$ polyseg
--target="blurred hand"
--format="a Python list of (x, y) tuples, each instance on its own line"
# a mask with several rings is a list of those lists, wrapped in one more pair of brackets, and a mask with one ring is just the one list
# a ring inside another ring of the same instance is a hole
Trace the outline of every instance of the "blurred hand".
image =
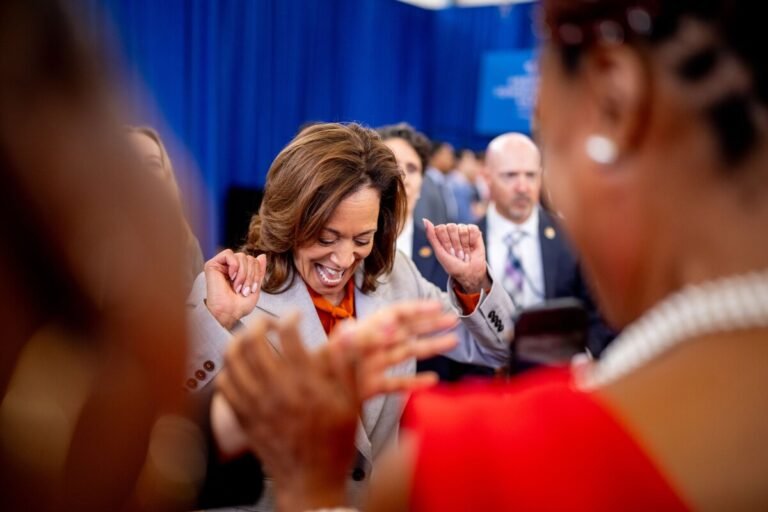
[[(233, 341), (227, 352), (225, 366), (216, 382), (221, 395), (217, 395), (212, 406), (212, 421), (219, 448), (229, 455), (248, 447), (259, 457), (267, 473), (274, 479), (279, 500), (303, 499), (296, 509), (337, 505), (343, 500), (345, 482), (355, 456), (354, 435), (363, 400), (380, 393), (411, 390), (436, 383), (436, 375), (430, 374), (389, 377), (385, 373), (388, 368), (412, 357), (429, 357), (449, 349), (456, 344), (456, 337), (451, 334), (420, 340), (420, 336), (455, 326), (456, 315), (442, 313), (440, 303), (408, 302), (385, 309), (359, 322), (347, 322), (332, 332), (328, 343), (315, 353), (308, 354), (298, 334), (298, 315), (278, 320), (266, 316), (256, 320), (248, 330)], [(266, 339), (267, 331), (280, 340), (282, 351), (279, 355)]]
[(363, 320), (344, 322), (331, 333), (328, 344), (322, 347), (317, 356), (328, 358), (329, 364), (338, 367), (351, 364), (355, 367), (358, 391), (363, 400), (385, 393), (409, 391), (434, 384), (438, 378), (434, 373), (425, 372), (414, 375), (391, 376), (386, 374), (387, 369), (411, 358), (424, 359), (440, 354), (454, 347), (458, 341), (453, 333), (429, 337), (424, 336), (454, 328), (458, 320), (454, 313), (443, 313), (441, 303), (434, 301), (407, 301), (383, 309)]
[(266, 272), (266, 256), (262, 254), (255, 258), (243, 253), (236, 253), (228, 249), (219, 253), (205, 264), (204, 269), (207, 290), (206, 305), (218, 322), (226, 328), (231, 330), (240, 319), (250, 313), (256, 306), (260, 293), (260, 288)]
[[(267, 316), (257, 319), (243, 336), (238, 337), (228, 349), (223, 370), (216, 380), (217, 387), (232, 409), (250, 449), (258, 456), (266, 473), (273, 478), (280, 509), (294, 509), (282, 500), (306, 495), (315, 496), (333, 490), (337, 498), (343, 499), (343, 486), (355, 456), (354, 437), (361, 401), (355, 385), (354, 368), (350, 366), (341, 369), (342, 373), (334, 373), (323, 359), (307, 352), (298, 333), (298, 314), (280, 320)], [(278, 354), (266, 339), (268, 331), (281, 342), (282, 353)], [(217, 439), (222, 439), (222, 431), (217, 429)]]
[(458, 224), (447, 224), (435, 226), (428, 219), (423, 219), (427, 237), (439, 262), (450, 276), (461, 285), (466, 293), (478, 293), (484, 288), (490, 287), (491, 283), (487, 273), (486, 256), (484, 244), (480, 230), (476, 225)]

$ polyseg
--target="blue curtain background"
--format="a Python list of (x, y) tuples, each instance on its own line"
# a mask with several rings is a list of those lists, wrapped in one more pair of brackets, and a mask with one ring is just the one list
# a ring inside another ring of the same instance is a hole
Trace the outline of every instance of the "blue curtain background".
[(155, 125), (168, 142), (183, 186), (186, 181), (184, 171), (196, 166), (204, 191), (187, 196), (205, 211), (203, 226), (197, 226), (207, 257), (217, 246), (224, 195), (231, 185), (261, 187), (273, 157), (290, 140), (301, 124), (311, 121), (357, 121), (373, 126), (406, 120), (432, 137), (463, 147), (482, 149), (489, 140), (474, 133), (480, 58), (485, 51), (534, 47), (532, 26), (535, 4), (519, 4), (511, 7), (455, 8), (431, 12), (392, 0), (86, 0), (84, 18), (119, 65), (118, 79), (135, 118), (129, 122)]

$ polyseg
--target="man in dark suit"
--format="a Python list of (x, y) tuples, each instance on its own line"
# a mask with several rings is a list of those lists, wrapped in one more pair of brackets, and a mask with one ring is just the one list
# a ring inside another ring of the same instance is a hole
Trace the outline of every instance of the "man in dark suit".
[(535, 144), (525, 134), (509, 133), (497, 137), (489, 144), (486, 155), (486, 171), (491, 200), (486, 217), (479, 224), (485, 238), (488, 261), (494, 281), (501, 282), (519, 308), (524, 309), (555, 298), (572, 297), (582, 301), (589, 313), (590, 321), (587, 347), (597, 358), (615, 334), (605, 325), (589, 293), (589, 287), (581, 273), (578, 261), (554, 216), (541, 207), (542, 170), (540, 154)]

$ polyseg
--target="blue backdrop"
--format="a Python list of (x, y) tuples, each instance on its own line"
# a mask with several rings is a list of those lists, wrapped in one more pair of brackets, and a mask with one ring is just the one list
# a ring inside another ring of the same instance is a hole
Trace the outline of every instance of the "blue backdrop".
[(476, 129), (479, 133), (492, 134), (511, 131), (530, 132), (538, 86), (538, 62), (535, 50), (519, 50), (487, 53), (483, 58), (478, 96), (477, 118)]
[(206, 255), (210, 255), (218, 238), (221, 202), (230, 185), (261, 186), (272, 159), (305, 121), (359, 121), (372, 126), (406, 120), (433, 137), (461, 146), (483, 148), (489, 137), (475, 133), (478, 80), (482, 55), (488, 51), (533, 47), (532, 4), (522, 4), (509, 8), (455, 8), (439, 11), (427, 11), (392, 0), (87, 0), (86, 20), (107, 43), (117, 43), (112, 55), (120, 55), (121, 69), (120, 82), (137, 118), (131, 121), (158, 125), (164, 136), (190, 152), (202, 178), (208, 222), (201, 233)]

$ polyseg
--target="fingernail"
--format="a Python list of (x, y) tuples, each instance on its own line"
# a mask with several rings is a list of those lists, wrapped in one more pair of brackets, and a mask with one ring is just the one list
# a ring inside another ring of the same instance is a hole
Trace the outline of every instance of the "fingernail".
[(251, 289), (249, 286), (245, 286), (242, 291), (243, 296), (246, 297), (250, 295)]
[(232, 281), (236, 280), (238, 272), (235, 272), (234, 275), (231, 276), (231, 281)]
[(259, 283), (257, 282), (252, 285), (252, 292), (256, 292), (257, 291), (259, 287)]
[(454, 249), (451, 247), (450, 249), (450, 253), (452, 256), (456, 256)]
[(237, 292), (235, 293), (240, 293), (241, 290), (243, 285), (241, 284), (237, 286), (235, 290)]
[(463, 251), (464, 250), (460, 250), (458, 254), (458, 258), (462, 260), (463, 262), (465, 255)]
[(427, 220), (426, 218), (422, 218), (423, 225), (426, 227), (427, 225)]

